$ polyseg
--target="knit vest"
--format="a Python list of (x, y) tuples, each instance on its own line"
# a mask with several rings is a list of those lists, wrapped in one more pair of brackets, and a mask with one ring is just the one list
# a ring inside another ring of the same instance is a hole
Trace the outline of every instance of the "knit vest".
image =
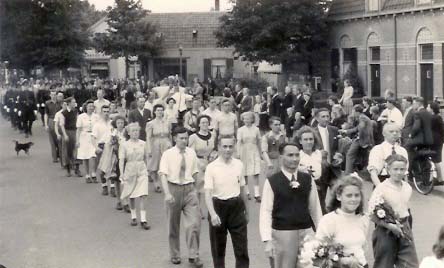
[(68, 130), (76, 130), (77, 113), (78, 112), (74, 109), (70, 111), (66, 110), (62, 112), (62, 113), (65, 118), (65, 129)]
[(292, 188), (288, 179), (282, 172), (278, 172), (269, 178), (269, 182), (274, 194), (274, 198), (272, 214), (272, 228), (276, 230), (295, 230), (311, 228), (314, 225), (308, 208), (309, 202), (309, 197), (311, 189), (311, 178), (308, 174), (300, 172), (297, 173), (297, 180), (300, 185), (296, 188)]

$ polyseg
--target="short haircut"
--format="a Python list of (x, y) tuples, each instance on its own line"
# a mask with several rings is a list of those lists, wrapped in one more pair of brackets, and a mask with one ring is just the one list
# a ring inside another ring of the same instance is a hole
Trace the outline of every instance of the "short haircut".
[(440, 110), (440, 104), (438, 102), (434, 101), (435, 102), (430, 103), (430, 107), (433, 113), (435, 114), (439, 114)]
[(395, 162), (399, 161), (400, 162), (405, 162), (403, 163), (408, 164), (408, 160), (403, 156), (398, 154), (392, 154), (394, 155), (390, 155), (385, 161), (387, 165), (388, 166), (389, 166)]
[(153, 113), (155, 113), (155, 111), (159, 108), (163, 108), (161, 109), (165, 110), (164, 106), (161, 104), (158, 104), (154, 105), (153, 109)]
[(167, 99), (166, 103), (168, 104), (171, 100), (175, 102), (173, 103), (176, 103), (176, 100), (173, 98), (171, 97)]
[(221, 141), (225, 139), (232, 139), (234, 143), (236, 143), (235, 141), (235, 137), (232, 135), (221, 135), (218, 140), (218, 143), (221, 144)]
[(279, 121), (277, 122), (281, 123), (281, 118), (280, 118), (276, 116), (271, 116), (268, 121), (269, 125), (273, 124), (275, 121)]
[(187, 130), (188, 129), (183, 128), (185, 127), (179, 126), (175, 128), (173, 132), (173, 136), (177, 136), (179, 134), (188, 133)]
[(69, 98), (65, 98), (64, 101), (64, 102), (68, 104), (73, 100), (75, 99), (72, 97), (67, 97)]
[(387, 100), (387, 102), (392, 104), (395, 105), (396, 103), (396, 99), (391, 97), (387, 98), (386, 102)]
[(221, 102), (223, 104), (227, 103), (227, 102), (231, 104), (231, 102), (228, 98), (224, 98)]
[(357, 104), (353, 106), (353, 110), (356, 112), (362, 113), (364, 111), (364, 107), (360, 104)]
[(103, 110), (104, 109), (109, 109), (110, 108), (109, 105), (103, 105), (101, 108), (102, 112)]
[(133, 122), (129, 124), (128, 123), (127, 128), (128, 133), (131, 129), (136, 128), (140, 131), (140, 127), (141, 128), (138, 122)]
[(389, 128), (395, 128), (399, 131), (401, 131), (401, 127), (398, 125), (394, 123), (390, 122), (389, 122), (385, 124), (384, 124), (382, 133), (384, 134)]
[(299, 147), (296, 143), (290, 142), (286, 142), (282, 144), (279, 147), (279, 151), (280, 155), (283, 155), (284, 152), (286, 147), (290, 146), (294, 146), (294, 147), (298, 148), (299, 151)]
[(339, 102), (338, 97), (334, 95), (330, 96), (327, 98), (335, 103), (333, 104), (338, 104)]
[(94, 101), (90, 99), (86, 101), (85, 101), (84, 105), (87, 106), (89, 104), (94, 104)]
[(330, 113), (330, 112), (327, 108), (323, 107), (324, 108), (318, 108), (316, 111), (315, 109), (315, 114), (316, 118), (321, 112), (326, 112)]
[(405, 96), (403, 99), (410, 103), (413, 103), (413, 97), (409, 96)]
[(363, 102), (365, 102), (370, 105), (373, 103), (372, 99), (368, 97), (364, 97), (363, 100)]

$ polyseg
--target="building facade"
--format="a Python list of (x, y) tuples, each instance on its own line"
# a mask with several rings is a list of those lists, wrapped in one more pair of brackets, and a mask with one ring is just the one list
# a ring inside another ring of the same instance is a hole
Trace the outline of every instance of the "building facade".
[[(330, 11), (331, 31), (330, 70), (326, 71), (333, 81), (344, 76), (350, 68), (355, 68), (363, 85), (366, 96), (382, 96), (387, 89), (394, 91), (398, 97), (407, 95), (414, 96), (422, 96), (429, 100), (438, 97), (442, 98), (444, 94), (443, 81), (444, 39), (444, 0), (334, 0)], [(334, 91), (335, 84), (331, 83), (330, 87)]]
[[(217, 41), (214, 33), (220, 25), (220, 18), (225, 12), (214, 11), (212, 12), (170, 13), (151, 13), (146, 17), (147, 21), (157, 26), (159, 36), (163, 41), (160, 55), (148, 60), (142, 68), (136, 57), (129, 67), (129, 78), (136, 78), (144, 74), (147, 79), (156, 81), (170, 75), (178, 75), (182, 72), (182, 78), (190, 82), (196, 77), (202, 81), (210, 77), (216, 79), (248, 76), (254, 71), (253, 66), (247, 62), (241, 60), (234, 55), (234, 48), (222, 48), (217, 46)], [(90, 50), (86, 54), (87, 63), (83, 69), (87, 73), (112, 78), (125, 78), (125, 63), (122, 58), (113, 59), (109, 56)], [(89, 29), (93, 34), (106, 32), (108, 26), (104, 17)]]

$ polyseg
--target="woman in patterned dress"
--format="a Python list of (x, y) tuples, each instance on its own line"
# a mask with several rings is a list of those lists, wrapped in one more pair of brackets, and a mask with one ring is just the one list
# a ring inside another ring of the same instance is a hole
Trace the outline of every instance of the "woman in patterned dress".
[(161, 193), (161, 189), (158, 175), (159, 165), (161, 157), (164, 151), (171, 147), (171, 126), (167, 119), (164, 116), (164, 106), (160, 104), (156, 104), (153, 108), (154, 114), (154, 119), (147, 124), (146, 129), (147, 136), (148, 170), (153, 181), (155, 186), (155, 192)]
[[(255, 185), (254, 186), (254, 197), (257, 202), (261, 202), (259, 187), (259, 179), (261, 159), (260, 156), (260, 144), (261, 142), (259, 129), (253, 125), (254, 121), (254, 113), (250, 112), (246, 112), (241, 115), (243, 121), (245, 125), (238, 130), (237, 135), (237, 150), (239, 157), (243, 164), (244, 168), (244, 174), (247, 186), (248, 184), (248, 177), (253, 176)], [(247, 187), (247, 193), (250, 200), (249, 190)]]
[(96, 155), (95, 151), (95, 147), (93, 143), (92, 130), (95, 124), (99, 118), (94, 112), (94, 103), (91, 99), (85, 102), (86, 112), (79, 115), (77, 119), (76, 125), (77, 129), (76, 136), (77, 159), (83, 161), (85, 167), (86, 179), (86, 183), (97, 182), (95, 172), (95, 159)]
[(211, 118), (207, 115), (202, 115), (198, 117), (197, 122), (199, 129), (199, 131), (189, 137), (189, 147), (195, 150), (198, 160), (198, 167), (199, 171), (198, 176), (196, 182), (196, 187), (200, 204), (201, 215), (203, 219), (204, 217), (204, 191), (203, 187), (204, 185), (204, 180), (205, 170), (210, 160), (209, 158), (214, 149), (214, 138), (209, 129)]
[(146, 218), (145, 204), (148, 194), (148, 175), (146, 163), (147, 161), (147, 153), (145, 143), (144, 141), (139, 139), (140, 127), (138, 123), (130, 123), (127, 128), (130, 138), (130, 139), (122, 144), (119, 149), (119, 169), (121, 172), (120, 179), (122, 188), (121, 199), (130, 198), (131, 226), (137, 226), (136, 198), (139, 203), (140, 215), (140, 223), (142, 228), (146, 230), (151, 229)]

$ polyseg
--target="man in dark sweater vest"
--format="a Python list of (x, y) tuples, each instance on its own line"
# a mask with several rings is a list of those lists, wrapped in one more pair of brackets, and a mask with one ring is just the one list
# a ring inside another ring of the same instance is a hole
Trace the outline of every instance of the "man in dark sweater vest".
[(79, 166), (76, 162), (76, 132), (77, 128), (76, 126), (77, 118), (76, 101), (72, 96), (64, 100), (67, 106), (67, 110), (62, 112), (63, 118), (60, 123), (61, 128), (63, 137), (63, 146), (66, 150), (66, 156), (65, 166), (67, 170), (67, 176), (70, 177), (71, 175), (71, 171), (75, 166), (75, 173), (80, 177), (81, 175), (79, 170)]
[(299, 247), (305, 236), (310, 233), (315, 229), (322, 215), (317, 189), (314, 181), (309, 174), (298, 171), (300, 156), (299, 149), (296, 144), (290, 143), (283, 143), (279, 149), (282, 163), (281, 171), (268, 178), (265, 182), (263, 190), (263, 197), (260, 210), (260, 232), (262, 240), (265, 244), (265, 250), (268, 255), (275, 268), (295, 268), (297, 263)]

